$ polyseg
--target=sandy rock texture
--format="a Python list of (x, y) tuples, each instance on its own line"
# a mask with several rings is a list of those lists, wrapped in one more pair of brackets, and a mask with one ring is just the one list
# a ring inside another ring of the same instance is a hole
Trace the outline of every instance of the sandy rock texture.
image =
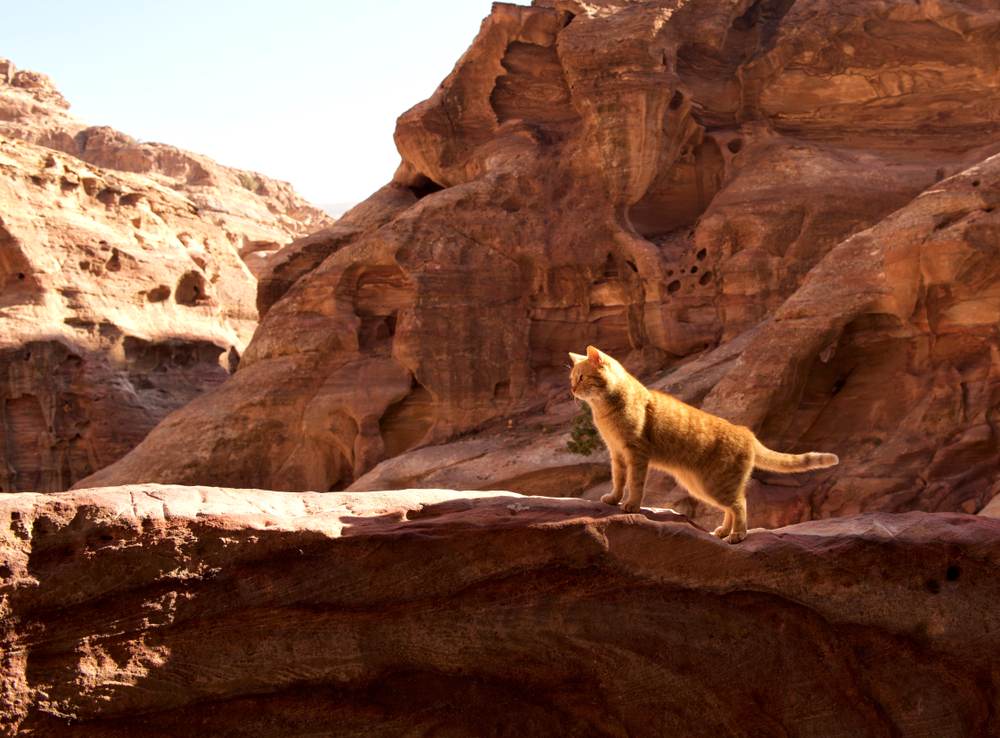
[(332, 225), (332, 218), (300, 197), (288, 183), (275, 180), (255, 172), (226, 167), (204, 156), (161, 143), (141, 142), (108, 126), (89, 126), (79, 121), (68, 112), (70, 106), (47, 75), (27, 70), (18, 70), (10, 60), (0, 59), (0, 136), (25, 141), (61, 151), (93, 166), (144, 175), (158, 185), (178, 191), (209, 221), (220, 230), (255, 274), (265, 269), (268, 257), (295, 238)]
[(959, 514), (873, 514), (753, 532), (740, 547), (724, 544), (669, 510), (624, 515), (598, 503), (487, 492), (418, 491), (320, 494), (136, 485), (51, 495), (23, 494), (0, 497), (1, 729), (8, 734), (99, 736), (153, 735), (430, 735), (939, 736), (996, 734), (998, 689), (1000, 521)]
[[(225, 182), (237, 173), (171, 147), (106, 142), (101, 157), (73, 147), (97, 134), (68, 117), (65, 102), (44, 76), (14, 69), (8, 61), (0, 63), (0, 492), (62, 490), (128, 452), (165, 416), (207, 389), (218, 386), (235, 368), (256, 326), (255, 279), (247, 264), (254, 244), (284, 242), (326, 220), (282, 183), (272, 183), (276, 194), (253, 194)], [(165, 161), (200, 160), (207, 175), (196, 183), (165, 167)], [(128, 162), (130, 148), (162, 154), (162, 162), (145, 170)]]
[[(169, 418), (131, 455), (85, 482), (88, 486), (150, 481), (321, 490), (386, 486), (363, 476), (383, 460), (436, 444), (435, 458), (395, 475), (425, 485), (451, 452), (440, 445), (493, 423), (496, 459), (508, 434), (503, 421), (549, 411), (566, 420), (566, 354), (594, 342), (642, 375), (759, 432), (767, 444), (790, 451), (821, 449), (846, 459), (839, 469), (807, 478), (762, 479), (766, 504), (751, 505), (751, 522), (773, 524), (862, 510), (978, 510), (996, 492), (998, 387), (997, 162), (988, 158), (1000, 149), (1000, 78), (995, 54), (1000, 12), (983, 2), (708, 0), (641, 2), (540, 0), (532, 8), (496, 3), (466, 54), (432, 97), (401, 116), (394, 136), (403, 161), (393, 181), (331, 229), (293, 244), (276, 257), (257, 294), (263, 322), (232, 381)], [(539, 460), (540, 474), (582, 463)], [(533, 453), (525, 440), (521, 482)], [(658, 496), (679, 496), (661, 479)], [(573, 472), (580, 487), (596, 479)]]

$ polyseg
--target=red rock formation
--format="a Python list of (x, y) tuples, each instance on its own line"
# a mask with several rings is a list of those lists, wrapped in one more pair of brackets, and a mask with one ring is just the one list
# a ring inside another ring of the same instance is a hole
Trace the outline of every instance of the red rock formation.
[[(863, 509), (978, 509), (996, 489), (997, 285), (990, 254), (996, 249), (995, 168), (986, 157), (1000, 149), (1000, 110), (994, 49), (1000, 13), (974, 1), (948, 3), (799, 1), (584, 2), (546, 0), (530, 8), (497, 3), (474, 42), (433, 97), (400, 117), (395, 139), (404, 161), (392, 183), (371, 198), (357, 221), (291, 248), (262, 280), (260, 307), (267, 313), (233, 381), (167, 420), (132, 454), (86, 483), (157, 481), (326, 490), (354, 481), (380, 461), (565, 397), (565, 354), (594, 342), (650, 378), (676, 368), (706, 378), (692, 398), (761, 432), (767, 444), (793, 450), (817, 447), (840, 454), (847, 463), (796, 488), (770, 486), (755, 520), (771, 524)], [(967, 211), (968, 219), (938, 224), (918, 217), (928, 207), (937, 219)], [(948, 258), (918, 243), (930, 234)], [(900, 293), (896, 303), (883, 305), (885, 291)]]
[(171, 147), (139, 144), (109, 129), (86, 129), (66, 114), (67, 105), (45, 76), (14, 69), (8, 61), (0, 63), (0, 490), (61, 490), (130, 451), (166, 414), (229, 377), (255, 328), (254, 279), (242, 258), (264, 243), (274, 247), (328, 220), (294, 195), (289, 186), (259, 177), (254, 194), (234, 182), (240, 173)]
[(106, 126), (88, 127), (68, 114), (69, 105), (47, 76), (26, 70), (15, 71), (11, 61), (0, 59), (0, 136), (17, 139), (56, 149), (95, 166), (140, 174), (183, 195), (198, 209), (211, 214), (212, 221), (222, 229), (255, 274), (264, 269), (268, 257), (294, 238), (331, 225), (332, 221), (325, 213), (299, 197), (288, 183), (277, 181), (257, 173), (223, 166), (204, 156), (159, 143), (142, 143), (123, 133)]
[(600, 503), (437, 491), (352, 494), (308, 494), (140, 485), (46, 496), (23, 494), (0, 498), (0, 654), (0, 730), (53, 736), (210, 735), (617, 735), (750, 736), (773, 735), (993, 735), (1000, 731), (995, 707), (998, 692), (1000, 521), (955, 514), (874, 514), (752, 533), (740, 547), (728, 546), (666, 510), (626, 516)]

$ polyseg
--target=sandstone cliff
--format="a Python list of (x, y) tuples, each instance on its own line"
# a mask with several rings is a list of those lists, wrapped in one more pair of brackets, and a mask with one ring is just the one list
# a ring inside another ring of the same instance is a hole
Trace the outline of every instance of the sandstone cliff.
[(244, 259), (261, 261), (257, 248), (273, 248), (329, 221), (295, 195), (288, 185), (260, 178), (255, 193), (235, 182), (240, 173), (171, 147), (139, 144), (109, 129), (87, 129), (68, 115), (65, 101), (42, 74), (14, 70), (10, 62), (0, 62), (0, 451), (0, 490), (58, 491), (127, 453), (167, 414), (223, 381), (234, 369), (256, 325), (255, 280)]
[[(395, 141), (404, 160), (393, 181), (332, 228), (281, 251), (259, 284), (260, 327), (232, 381), (165, 420), (134, 453), (84, 482), (97, 485), (152, 481), (317, 490), (385, 487), (362, 476), (383, 460), (499, 422), (470, 458), (482, 486), (497, 486), (487, 459), (504, 459), (505, 419), (545, 409), (565, 422), (565, 353), (595, 343), (647, 377), (725, 416), (754, 427), (772, 448), (836, 451), (847, 463), (807, 479), (762, 480), (750, 522), (773, 524), (861, 510), (978, 510), (996, 493), (1000, 359), (997, 335), (1000, 162), (1000, 79), (995, 52), (1000, 12), (974, 0), (952, 2), (789, 0), (600, 1), (540, 0), (531, 8), (496, 3), (472, 45), (434, 95), (399, 118)], [(598, 480), (590, 460), (532, 456), (528, 439), (510, 488), (543, 490), (565, 468), (581, 492)], [(393, 483), (431, 485), (436, 462), (416, 459)], [(678, 495), (661, 481), (663, 500)]]
[(310, 494), (139, 485), (52, 495), (0, 496), (0, 731), (52, 736), (313, 735), (825, 736), (946, 736), (998, 734), (998, 692), (1000, 521), (955, 514), (876, 514), (753, 532), (741, 546), (728, 546), (668, 510), (627, 516), (599, 503), (524, 497), (503, 492), (465, 493), (426, 490), (394, 493)]

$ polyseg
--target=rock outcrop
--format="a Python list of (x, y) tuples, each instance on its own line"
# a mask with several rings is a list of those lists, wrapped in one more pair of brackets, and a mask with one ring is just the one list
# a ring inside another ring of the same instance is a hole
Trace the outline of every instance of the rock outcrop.
[[(108, 129), (87, 129), (67, 115), (65, 102), (44, 75), (14, 70), (8, 62), (0, 62), (0, 492), (62, 490), (131, 450), (164, 416), (230, 376), (256, 326), (255, 280), (244, 259), (252, 263), (257, 245), (283, 243), (327, 220), (295, 196), (288, 185), (261, 179), (255, 194), (229, 182), (240, 173), (170, 147), (137, 144)], [(143, 152), (151, 157), (145, 170), (134, 157)], [(194, 161), (205, 175), (193, 177)]]
[(652, 735), (716, 736), (995, 735), (998, 692), (1000, 521), (959, 514), (871, 514), (752, 533), (739, 547), (723, 543), (668, 510), (627, 516), (599, 503), (491, 493), (431, 491), (310, 494), (140, 485), (51, 495), (18, 494), (0, 498), (0, 731), (54, 736), (205, 735)]
[(97, 167), (139, 174), (181, 194), (221, 231), (255, 274), (265, 269), (268, 257), (295, 238), (306, 235), (332, 224), (332, 220), (320, 209), (303, 200), (288, 183), (275, 180), (255, 172), (226, 167), (204, 156), (165, 144), (141, 142), (108, 126), (87, 126), (68, 113), (69, 104), (46, 75), (26, 70), (16, 70), (12, 62), (0, 58), (0, 137), (12, 138), (56, 149)]
[[(233, 380), (170, 417), (132, 454), (84, 482), (90, 486), (149, 481), (321, 490), (386, 486), (363, 476), (380, 462), (408, 451), (446, 459), (449, 449), (419, 450), (497, 422), (501, 429), (489, 436), (500, 459), (505, 420), (541, 411), (565, 396), (566, 352), (595, 343), (637, 372), (726, 417), (753, 426), (772, 448), (836, 451), (846, 463), (807, 480), (765, 480), (764, 503), (751, 506), (751, 523), (778, 523), (861, 510), (979, 510), (997, 490), (998, 337), (997, 213), (1000, 89), (995, 52), (1000, 12), (974, 0), (951, 2), (791, 0), (656, 2), (540, 0), (531, 8), (496, 3), (471, 47), (433, 96), (399, 118), (395, 141), (404, 160), (393, 181), (331, 230), (287, 249), (261, 281), (262, 323)], [(418, 463), (396, 477), (424, 485)], [(576, 460), (535, 466), (550, 477)], [(527, 451), (515, 479), (533, 474)], [(584, 470), (572, 478), (582, 486), (598, 480)], [(675, 500), (678, 494), (661, 481), (658, 496)]]

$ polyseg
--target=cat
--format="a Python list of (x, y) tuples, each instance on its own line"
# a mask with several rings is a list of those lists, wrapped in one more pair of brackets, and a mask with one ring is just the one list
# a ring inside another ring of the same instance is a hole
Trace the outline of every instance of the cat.
[(612, 469), (612, 491), (600, 499), (607, 504), (620, 504), (625, 512), (636, 513), (641, 506), (649, 464), (668, 472), (695, 497), (724, 510), (724, 521), (713, 534), (734, 545), (747, 536), (746, 484), (754, 468), (783, 473), (791, 473), (834, 466), (840, 461), (835, 454), (813, 452), (795, 455), (776, 452), (764, 446), (749, 428), (737, 425), (688, 405), (668, 394), (647, 388), (616, 360), (592, 346), (588, 346), (586, 356), (570, 352), (572, 363), (570, 378), (572, 395), (590, 405), (594, 423), (609, 451)]

